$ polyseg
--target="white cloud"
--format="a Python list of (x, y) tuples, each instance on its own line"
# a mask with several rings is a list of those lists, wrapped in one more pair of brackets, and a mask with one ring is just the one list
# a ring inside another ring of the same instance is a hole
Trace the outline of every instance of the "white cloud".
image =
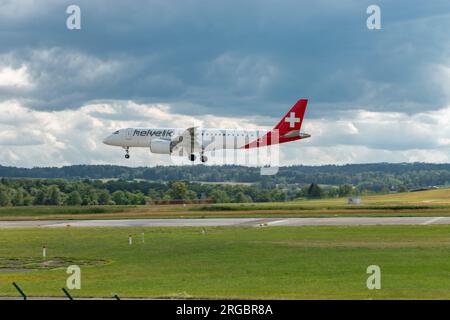
[[(102, 143), (103, 138), (118, 128), (127, 127), (189, 127), (193, 125), (208, 127), (256, 127), (255, 119), (263, 119), (258, 117), (243, 119), (210, 115), (194, 116), (173, 113), (168, 104), (139, 104), (132, 101), (113, 101), (86, 105), (78, 109), (57, 111), (40, 111), (28, 109), (15, 100), (0, 102), (0, 112), (3, 116), (0, 120), (0, 154), (1, 164), (30, 167), (35, 166), (55, 166), (90, 163), (104, 163), (137, 166), (149, 166), (171, 163), (169, 156), (151, 154), (148, 149), (133, 149), (131, 160), (124, 160), (122, 149), (107, 146)], [(281, 147), (281, 165), (296, 164), (314, 164), (376, 162), (384, 161), (395, 162), (421, 161), (428, 162), (450, 162), (450, 129), (447, 125), (450, 121), (450, 107), (435, 111), (411, 115), (396, 113), (359, 111), (343, 113), (338, 120), (305, 118), (303, 130), (311, 134), (311, 138), (302, 141), (286, 144)], [(273, 119), (274, 125), (279, 119)]]
[(314, 137), (314, 146), (358, 145), (380, 150), (402, 151), (416, 149), (422, 149), (427, 150), (445, 147), (450, 147), (450, 128), (448, 125), (450, 122), (450, 107), (442, 109), (410, 115), (404, 113), (392, 112), (371, 112), (363, 110), (351, 112), (342, 112), (337, 120), (331, 119), (305, 120), (304, 127), (305, 131), (311, 131)]
[(24, 64), (19, 68), (15, 69), (9, 66), (0, 66), (0, 87), (17, 87), (19, 88), (24, 87), (28, 87), (31, 85), (30, 78), (27, 68)]

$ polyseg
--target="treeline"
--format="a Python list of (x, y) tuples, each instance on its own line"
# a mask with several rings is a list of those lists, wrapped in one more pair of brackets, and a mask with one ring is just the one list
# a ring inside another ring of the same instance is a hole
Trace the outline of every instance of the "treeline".
[(133, 205), (146, 204), (158, 201), (182, 200), (186, 201), (203, 199), (217, 203), (238, 202), (236, 203), (254, 202), (285, 201), (303, 197), (313, 198), (345, 196), (358, 193), (357, 189), (350, 185), (328, 188), (323, 188), (316, 184), (306, 185), (302, 187), (292, 186), (282, 186), (278, 185), (266, 186), (260, 184), (250, 185), (238, 185), (194, 183), (183, 181), (174, 181), (167, 183), (161, 182), (114, 180), (109, 181), (91, 180), (39, 179), (23, 179), (1, 178), (0, 183), (0, 206), (58, 205)]
[(118, 178), (124, 180), (142, 179), (146, 180), (167, 182), (172, 181), (239, 182), (258, 183), (264, 185), (288, 184), (300, 186), (309, 185), (313, 183), (336, 186), (350, 184), (362, 191), (383, 192), (387, 190), (396, 191), (407, 189), (415, 189), (433, 186), (450, 185), (450, 164), (404, 163), (397, 164), (383, 163), (363, 164), (312, 166), (292, 166), (279, 168), (278, 174), (271, 176), (260, 175), (260, 168), (239, 166), (207, 166), (203, 165), (185, 166), (172, 166), (140, 167), (134, 168), (121, 166), (101, 165), (80, 165), (57, 168), (21, 168), (0, 166), (0, 177), (54, 178), (69, 179), (105, 179)]

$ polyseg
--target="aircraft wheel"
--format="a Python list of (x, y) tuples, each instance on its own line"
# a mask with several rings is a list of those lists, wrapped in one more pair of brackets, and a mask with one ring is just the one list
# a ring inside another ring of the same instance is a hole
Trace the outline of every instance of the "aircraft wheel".
[(196, 158), (195, 154), (190, 154), (189, 159), (190, 161), (194, 162)]
[(203, 155), (202, 154), (200, 161), (201, 159), (201, 162), (205, 163), (205, 162), (209, 161), (208, 160), (207, 156)]
[(129, 154), (125, 154), (125, 158), (128, 159), (130, 158), (130, 155)]

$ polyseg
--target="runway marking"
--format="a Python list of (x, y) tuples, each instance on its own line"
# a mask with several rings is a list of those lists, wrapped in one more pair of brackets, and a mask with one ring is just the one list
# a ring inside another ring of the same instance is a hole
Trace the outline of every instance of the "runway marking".
[(422, 225), (426, 225), (431, 224), (444, 218), (445, 217), (437, 217), (433, 218), (422, 223)]
[(288, 222), (288, 220), (284, 219), (282, 220), (278, 220), (265, 223), (268, 225), (274, 225), (276, 224)]

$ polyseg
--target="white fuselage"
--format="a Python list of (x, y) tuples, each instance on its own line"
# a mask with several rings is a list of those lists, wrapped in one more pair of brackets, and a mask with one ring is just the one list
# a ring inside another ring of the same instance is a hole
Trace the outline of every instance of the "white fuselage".
[[(239, 149), (250, 143), (262, 137), (267, 134), (268, 130), (262, 129), (233, 129), (211, 128), (196, 128), (194, 134), (196, 143), (192, 152), (217, 150), (226, 149)], [(108, 145), (119, 146), (126, 148), (136, 147), (151, 148), (153, 142), (164, 140), (169, 142), (178, 137), (182, 136), (187, 130), (182, 128), (126, 128), (118, 130), (106, 138), (103, 142)], [(185, 147), (191, 144), (186, 141), (184, 141)]]
[(118, 130), (102, 141), (107, 145), (118, 146), (125, 148), (125, 158), (130, 158), (129, 149), (135, 147), (149, 148), (152, 153), (182, 156), (187, 153), (190, 161), (195, 161), (196, 157), (196, 153), (199, 153), (201, 162), (207, 162), (207, 157), (204, 153), (209, 151), (222, 150), (251, 149), (269, 146), (304, 139), (311, 136), (305, 133), (300, 132), (301, 126), (307, 103), (307, 99), (300, 99), (287, 113), (272, 130), (260, 129), (234, 129), (193, 127), (185, 128), (126, 128)]

